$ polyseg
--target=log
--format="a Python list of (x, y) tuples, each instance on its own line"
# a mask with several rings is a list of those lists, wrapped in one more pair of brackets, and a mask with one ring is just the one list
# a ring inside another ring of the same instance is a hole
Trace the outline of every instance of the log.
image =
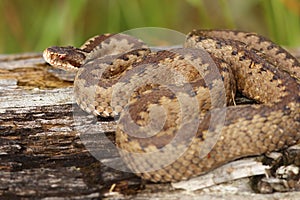
[[(45, 198), (62, 199), (111, 199), (172, 198), (177, 199), (188, 198), (193, 199), (200, 195), (204, 198), (210, 198), (221, 199), (225, 198), (236, 199), (248, 199), (255, 197), (262, 199), (281, 198), (296, 199), (300, 194), (297, 192), (279, 193), (264, 195), (254, 193), (249, 187), (247, 178), (188, 193), (183, 190), (174, 188), (169, 184), (155, 184), (143, 181), (129, 171), (122, 165), (118, 154), (114, 146), (114, 138), (115, 122), (111, 119), (97, 119), (81, 111), (74, 101), (73, 96), (72, 82), (74, 74), (66, 73), (52, 68), (45, 63), (40, 53), (27, 53), (12, 55), (0, 55), (0, 195), (0, 199), (41, 199)], [(125, 172), (111, 168), (112, 164)]]

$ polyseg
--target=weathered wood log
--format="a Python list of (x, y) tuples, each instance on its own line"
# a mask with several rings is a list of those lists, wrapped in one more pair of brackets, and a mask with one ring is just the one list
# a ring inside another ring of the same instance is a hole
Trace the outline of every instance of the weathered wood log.
[[(0, 55), (0, 199), (18, 199), (22, 198), (37, 199), (48, 197), (67, 199), (96, 199), (107, 198), (124, 199), (131, 198), (135, 199), (146, 198), (195, 198), (198, 194), (208, 198), (218, 198), (222, 196), (233, 199), (242, 198), (247, 199), (249, 194), (265, 199), (273, 197), (282, 198), (297, 198), (300, 194), (296, 192), (281, 194), (261, 196), (252, 192), (247, 186), (247, 178), (228, 186), (241, 192), (228, 192), (227, 185), (222, 185), (223, 189), (218, 188), (189, 193), (172, 188), (170, 184), (158, 184), (144, 183), (137, 177), (130, 173), (115, 170), (102, 163), (112, 163), (118, 161), (118, 153), (110, 146), (114, 139), (114, 120), (97, 120), (79, 111), (78, 105), (74, 104), (72, 86), (72, 74), (53, 74), (48, 71), (52, 68), (45, 64), (40, 54), (21, 54), (19, 55)], [(78, 127), (78, 123), (91, 124), (88, 131), (82, 136)], [(107, 137), (111, 140), (99, 140), (99, 131)], [(101, 155), (100, 161), (93, 156), (93, 149)], [(236, 185), (243, 182), (242, 186)], [(73, 113), (79, 113), (75, 117)]]

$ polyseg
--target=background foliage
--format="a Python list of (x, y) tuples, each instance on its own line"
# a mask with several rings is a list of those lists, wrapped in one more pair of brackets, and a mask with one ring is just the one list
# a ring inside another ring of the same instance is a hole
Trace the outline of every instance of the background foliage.
[(34, 51), (41, 51), (45, 48), (52, 45), (74, 45), (79, 46), (88, 38), (95, 35), (107, 32), (118, 32), (139, 27), (147, 27), (151, 26), (169, 28), (185, 33), (195, 28), (217, 28), (238, 29), (257, 32), (271, 38), (278, 43), (287, 46), (300, 46), (300, 0), (0, 0), (0, 53), (12, 53)]

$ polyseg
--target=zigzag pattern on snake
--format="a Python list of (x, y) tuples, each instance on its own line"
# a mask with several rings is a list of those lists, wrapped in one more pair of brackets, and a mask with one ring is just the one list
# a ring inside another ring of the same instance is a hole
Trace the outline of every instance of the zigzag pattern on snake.
[[(120, 34), (104, 34), (90, 39), (81, 48), (69, 47), (51, 47), (46, 49), (43, 56), (48, 63), (61, 69), (77, 71), (77, 75), (74, 82), (74, 90), (77, 103), (84, 110), (95, 115), (107, 117), (119, 116), (118, 125), (116, 132), (116, 143), (121, 150), (120, 153), (131, 170), (142, 178), (156, 182), (164, 182), (177, 181), (200, 175), (230, 161), (243, 157), (261, 154), (282, 149), (300, 142), (300, 66), (298, 60), (282, 48), (265, 38), (254, 33), (225, 30), (195, 30), (188, 34), (183, 48), (151, 52), (145, 43), (131, 36)], [(253, 105), (234, 105), (234, 97), (237, 91), (258, 103)]]

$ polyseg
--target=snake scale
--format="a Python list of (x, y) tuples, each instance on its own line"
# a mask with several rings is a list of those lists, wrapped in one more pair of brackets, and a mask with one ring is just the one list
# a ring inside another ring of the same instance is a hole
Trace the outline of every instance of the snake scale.
[[(119, 117), (116, 133), (116, 143), (125, 162), (132, 171), (144, 179), (156, 182), (172, 182), (187, 179), (207, 172), (230, 161), (243, 157), (261, 154), (282, 149), (300, 142), (300, 66), (298, 60), (285, 50), (267, 39), (255, 33), (227, 30), (194, 30), (187, 35), (184, 47), (170, 50), (151, 51), (144, 42), (131, 36), (123, 34), (107, 34), (96, 36), (87, 41), (81, 48), (69, 47), (50, 47), (45, 50), (43, 56), (48, 63), (61, 69), (78, 71), (74, 82), (74, 93), (78, 105), (87, 112), (106, 117)], [(234, 97), (237, 91), (251, 99), (255, 100), (256, 104), (246, 105), (234, 105)]]

